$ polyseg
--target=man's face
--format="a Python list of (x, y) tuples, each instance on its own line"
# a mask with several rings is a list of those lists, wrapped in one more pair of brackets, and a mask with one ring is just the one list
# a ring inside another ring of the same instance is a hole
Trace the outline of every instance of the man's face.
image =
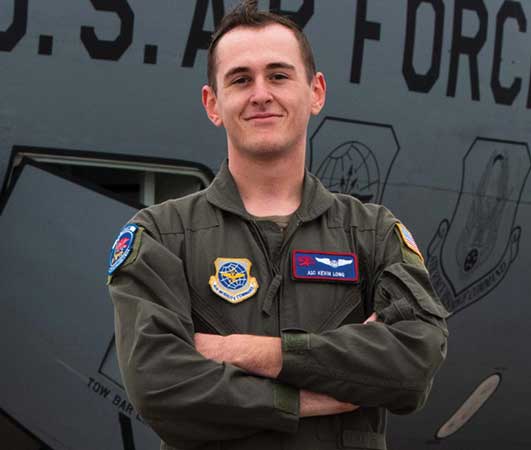
[(225, 127), (230, 151), (244, 152), (256, 156), (268, 156), (300, 148), (305, 149), (308, 120), (311, 114), (318, 114), (324, 103), (326, 86), (323, 75), (318, 73), (309, 84), (298, 41), (292, 31), (278, 23), (259, 28), (239, 27), (229, 32), (221, 38), (216, 49), (216, 71), (217, 93), (207, 86), (203, 87), (203, 102), (209, 117), (215, 125)]

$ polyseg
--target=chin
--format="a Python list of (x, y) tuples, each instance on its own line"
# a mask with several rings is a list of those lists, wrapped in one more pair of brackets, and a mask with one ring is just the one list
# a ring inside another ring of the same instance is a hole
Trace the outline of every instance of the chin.
[(269, 158), (275, 157), (289, 153), (289, 150), (284, 146), (277, 144), (272, 143), (270, 144), (264, 144), (253, 146), (248, 147), (243, 150), (247, 153), (251, 154), (256, 157)]
[[(250, 140), (241, 143), (243, 144), (240, 148), (244, 149), (249, 152), (261, 154), (279, 154), (289, 152), (291, 148), (295, 147), (296, 141), (289, 139), (278, 139), (278, 136), (275, 136), (275, 133), (271, 133), (269, 136), (265, 136), (260, 139)], [(274, 139), (271, 139), (271, 135), (273, 135)]]

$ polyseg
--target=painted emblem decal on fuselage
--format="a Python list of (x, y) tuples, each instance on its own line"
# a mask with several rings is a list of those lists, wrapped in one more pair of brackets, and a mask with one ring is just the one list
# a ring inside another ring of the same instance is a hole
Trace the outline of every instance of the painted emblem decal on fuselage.
[(517, 213), (526, 181), (531, 171), (531, 155), (528, 145), (524, 143), (483, 138), (477, 138), (463, 158), (463, 166), (460, 193), (451, 218), (442, 220), (428, 247), (426, 264), (430, 274), (432, 283), (443, 304), (451, 313), (455, 313), (485, 297), (502, 282), (518, 255), (522, 228), (516, 224)]
[(130, 254), (132, 250), (135, 237), (135, 234), (139, 228), (136, 224), (129, 224), (123, 228), (120, 232), (111, 249), (109, 262), (108, 275), (112, 275), (118, 267), (122, 265)]
[(215, 263), (216, 274), (210, 277), (209, 282), (212, 291), (221, 298), (233, 304), (239, 303), (253, 296), (257, 291), (259, 287), (257, 280), (251, 276), (251, 268), (252, 264), (250, 260), (245, 258), (216, 258)]
[(294, 280), (315, 281), (356, 282), (359, 280), (358, 262), (356, 254), (352, 253), (340, 253), (311, 251), (293, 250), (292, 255), (292, 276)]
[(395, 131), (391, 125), (379, 123), (375, 123), (341, 117), (326, 116), (321, 122), (310, 138), (309, 168), (331, 192), (350, 195), (365, 203), (381, 203), (388, 178), (400, 148)]

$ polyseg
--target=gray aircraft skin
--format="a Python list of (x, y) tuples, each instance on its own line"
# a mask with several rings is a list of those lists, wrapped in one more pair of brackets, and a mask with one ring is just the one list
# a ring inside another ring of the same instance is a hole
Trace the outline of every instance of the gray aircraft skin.
[[(159, 448), (159, 438), (143, 423), (127, 400), (115, 359), (113, 310), (105, 284), (109, 250), (121, 226), (142, 206), (184, 194), (206, 187), (226, 155), (224, 131), (211, 125), (203, 110), (199, 96), (206, 77), (206, 48), (215, 24), (236, 2), (219, 0), (160, 1), (124, 0), (0, 0), (0, 229), (1, 279), (0, 325), (0, 447), (6, 449), (145, 450)], [(411, 416), (390, 416), (388, 443), (394, 450), (521, 450), (530, 448), (531, 362), (529, 350), (531, 314), (531, 189), (527, 180), (531, 166), (531, 2), (524, 0), (275, 0), (259, 2), (261, 7), (290, 15), (305, 29), (329, 86), (326, 107), (309, 125), (307, 165), (333, 191), (349, 193), (367, 202), (383, 203), (409, 227), (422, 250), (436, 290), (451, 313), (448, 359), (436, 378), (427, 406)]]

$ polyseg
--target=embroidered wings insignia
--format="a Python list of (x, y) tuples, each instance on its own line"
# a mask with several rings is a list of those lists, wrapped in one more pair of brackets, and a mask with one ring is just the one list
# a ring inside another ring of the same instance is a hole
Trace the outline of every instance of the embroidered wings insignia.
[(352, 259), (343, 259), (333, 260), (329, 258), (320, 258), (316, 257), (315, 259), (319, 262), (321, 263), (329, 266), (335, 268), (341, 267), (352, 263)]

